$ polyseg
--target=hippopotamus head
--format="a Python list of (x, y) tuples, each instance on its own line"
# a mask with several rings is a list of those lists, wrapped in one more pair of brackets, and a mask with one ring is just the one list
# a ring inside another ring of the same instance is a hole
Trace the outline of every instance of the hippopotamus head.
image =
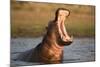
[(44, 38), (43, 41), (44, 44), (45, 42), (49, 44), (55, 44), (56, 43), (58, 45), (64, 45), (62, 46), (70, 45), (73, 41), (73, 37), (70, 37), (67, 32), (65, 26), (64, 21), (65, 23), (66, 18), (69, 16), (70, 12), (68, 9), (62, 8), (58, 8), (56, 12), (55, 13), (55, 19), (54, 20), (49, 22), (48, 27), (45, 29), (47, 29), (47, 33)]

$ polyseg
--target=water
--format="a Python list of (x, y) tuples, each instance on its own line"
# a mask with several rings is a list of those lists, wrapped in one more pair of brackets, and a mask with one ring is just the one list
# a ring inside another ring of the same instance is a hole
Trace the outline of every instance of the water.
[[(69, 46), (65, 46), (64, 48), (64, 52), (63, 63), (70, 63), (73, 62), (71, 63), (76, 62), (85, 62), (94, 61), (95, 59), (95, 48), (94, 39), (92, 38), (74, 38), (74, 42)], [(35, 46), (39, 44), (37, 43), (40, 43), (42, 39), (42, 37), (38, 37), (40, 38), (15, 38), (11, 39), (11, 66), (21, 66), (36, 65), (41, 63), (32, 63), (28, 62), (18, 61), (16, 59), (19, 54), (25, 51), (30, 50), (30, 49), (35, 47)]]

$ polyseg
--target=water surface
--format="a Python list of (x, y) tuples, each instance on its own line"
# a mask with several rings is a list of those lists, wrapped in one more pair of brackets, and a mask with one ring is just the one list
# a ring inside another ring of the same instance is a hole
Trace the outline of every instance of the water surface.
[[(64, 52), (63, 63), (80, 62), (85, 62), (94, 61), (95, 59), (95, 48), (94, 39), (92, 38), (74, 38), (74, 42), (69, 46), (65, 46), (64, 48)], [(31, 65), (36, 65), (41, 63), (33, 63), (20, 61), (16, 60), (17, 56), (21, 53), (25, 51), (30, 50), (30, 49), (35, 47), (37, 45), (42, 41), (42, 37), (37, 37), (39, 38), (12, 38), (11, 41), (11, 65), (14, 66), (21, 66), (25, 65), (23, 66), (28, 65), (26, 66)]]

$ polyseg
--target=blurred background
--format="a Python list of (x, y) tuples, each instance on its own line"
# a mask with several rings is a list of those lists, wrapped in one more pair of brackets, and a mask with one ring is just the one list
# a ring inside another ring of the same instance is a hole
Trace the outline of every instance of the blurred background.
[(51, 3), (47, 3), (31, 2), (23, 2), (19, 1), (11, 0), (11, 36), (12, 38), (23, 37), (37, 37), (42, 36), (44, 35), (46, 31), (45, 27), (47, 26), (49, 21), (54, 19), (55, 16), (55, 12), (57, 8), (65, 8), (70, 10), (70, 15), (66, 20), (65, 24), (66, 26), (66, 30), (68, 31), (69, 35), (73, 35), (75, 37), (94, 37), (95, 35), (95, 6), (86, 5), (82, 5), (68, 4), (63, 4)]

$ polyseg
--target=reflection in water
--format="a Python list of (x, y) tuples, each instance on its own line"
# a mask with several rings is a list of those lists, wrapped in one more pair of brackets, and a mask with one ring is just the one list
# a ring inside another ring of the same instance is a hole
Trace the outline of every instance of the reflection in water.
[[(73, 43), (71, 43), (73, 44), (69, 46), (65, 46), (64, 49), (63, 63), (77, 62), (81, 62), (94, 61), (95, 59), (95, 48), (94, 39), (92, 38), (75, 38)], [(11, 39), (11, 65), (15, 65), (13, 66), (18, 65), (33, 65), (42, 64), (40, 63), (35, 63), (29, 62), (17, 61), (16, 58), (19, 54), (25, 51), (30, 50), (30, 49), (36, 47), (34, 46), (38, 45), (39, 41), (40, 43), (42, 39), (42, 37), (38, 38), (26, 38), (28, 39), (21, 38)]]

